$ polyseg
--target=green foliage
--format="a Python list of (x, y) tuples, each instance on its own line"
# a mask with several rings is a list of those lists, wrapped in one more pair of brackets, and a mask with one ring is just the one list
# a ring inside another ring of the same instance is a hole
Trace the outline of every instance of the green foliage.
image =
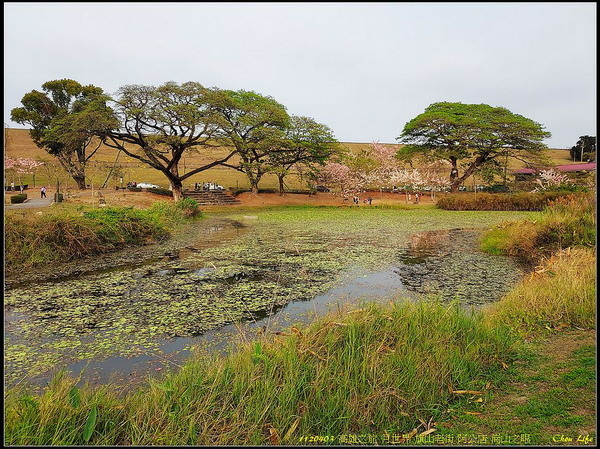
[(586, 162), (591, 162), (596, 161), (596, 137), (587, 135), (580, 137), (575, 146), (570, 149), (570, 154), (573, 161)]
[(160, 86), (127, 85), (120, 88), (114, 101), (114, 107), (120, 123), (119, 129), (109, 133), (106, 145), (119, 150), (127, 155), (144, 163), (164, 174), (171, 184), (175, 198), (180, 199), (183, 180), (229, 159), (232, 154), (222, 159), (216, 160), (187, 172), (183, 175), (179, 174), (179, 164), (183, 156), (188, 152), (205, 150), (212, 145), (208, 142), (215, 136), (216, 128), (213, 109), (209, 99), (211, 91), (197, 82), (188, 82), (180, 84), (168, 82)]
[[(469, 104), (441, 102), (430, 105), (424, 112), (407, 123), (398, 139), (402, 143), (408, 144), (397, 153), (400, 159), (409, 160), (416, 156), (420, 156), (434, 160), (442, 159), (450, 161), (453, 167), (450, 176), (453, 190), (457, 189), (462, 182), (482, 166), (496, 163), (499, 158), (511, 157), (538, 163), (542, 161), (543, 150), (547, 147), (541, 142), (546, 138), (550, 137), (550, 133), (543, 130), (542, 125), (502, 107), (494, 107), (484, 104)], [(459, 168), (464, 168), (464, 173), (459, 177)]]
[(280, 179), (280, 190), (283, 194), (283, 179), (293, 166), (301, 166), (310, 172), (314, 171), (316, 166), (322, 165), (333, 155), (339, 152), (339, 144), (335, 138), (332, 130), (325, 125), (318, 123), (310, 117), (291, 116), (289, 124), (286, 128), (284, 138), (277, 151), (271, 151), (268, 155), (269, 171), (278, 175)]
[(184, 198), (176, 203), (176, 207), (183, 212), (183, 213), (186, 218), (197, 217), (200, 213), (199, 205), (197, 201), (191, 198)]
[(108, 98), (101, 88), (92, 85), (84, 86), (73, 80), (63, 79), (45, 82), (42, 86), (43, 92), (33, 90), (21, 99), (22, 107), (14, 108), (11, 112), (11, 119), (17, 123), (31, 125), (30, 134), (36, 145), (57, 158), (70, 175), (78, 184), (79, 188), (85, 189), (85, 165), (98, 148), (89, 153), (88, 149), (94, 136), (104, 138), (107, 132), (118, 125), (112, 111), (106, 104)]
[(97, 418), (98, 410), (97, 406), (93, 406), (88, 416), (82, 435), (83, 441), (87, 443), (90, 439), (96, 427)]
[(249, 91), (241, 90), (236, 91), (213, 89), (211, 97), (211, 104), (216, 112), (214, 116), (218, 129), (216, 135), (222, 144), (235, 148), (236, 154), (240, 157), (238, 164), (223, 163), (223, 165), (245, 173), (249, 180), (253, 190), (257, 190), (259, 182), (263, 175), (269, 171), (269, 157), (274, 153), (281, 151), (285, 144), (285, 131), (290, 122), (290, 118), (284, 106), (271, 97)]
[(11, 204), (16, 204), (25, 202), (25, 201), (27, 198), (27, 194), (23, 193), (23, 194), (10, 195), (10, 200)]
[(587, 187), (582, 185), (565, 183), (555, 187), (548, 187), (544, 189), (544, 192), (557, 192), (565, 194), (574, 193), (586, 193), (591, 190)]
[(173, 192), (172, 191), (168, 189), (158, 188), (151, 188), (147, 189), (148, 192), (160, 195), (167, 196), (173, 196)]

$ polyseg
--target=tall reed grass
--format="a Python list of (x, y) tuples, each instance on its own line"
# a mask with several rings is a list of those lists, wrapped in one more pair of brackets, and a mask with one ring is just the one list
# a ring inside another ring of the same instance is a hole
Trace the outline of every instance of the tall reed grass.
[(177, 203), (158, 202), (148, 209), (142, 210), (131, 208), (115, 208), (97, 209), (84, 212), (69, 210), (58, 214), (30, 215), (9, 214), (5, 220), (5, 259), (7, 268), (34, 266), (38, 264), (70, 260), (78, 258), (107, 252), (129, 245), (142, 245), (162, 240), (168, 236), (170, 228), (183, 220), (199, 215), (197, 203), (190, 199), (185, 199)]
[(506, 324), (525, 333), (532, 333), (540, 329), (574, 327), (589, 329), (595, 328), (596, 318), (596, 257), (594, 251), (588, 248), (569, 248), (553, 255), (533, 272), (527, 279), (516, 286), (498, 302), (490, 305), (485, 312), (487, 319), (493, 322)]
[(550, 202), (541, 215), (534, 220), (525, 220), (504, 223), (495, 227), (483, 235), (481, 241), (481, 249), (494, 254), (504, 254), (518, 257), (529, 262), (537, 262), (542, 256), (548, 256), (556, 251), (570, 247), (594, 247), (596, 243), (596, 198), (590, 194), (585, 195), (570, 195)]
[[(369, 305), (362, 311), (329, 315), (303, 330), (292, 328), (288, 335), (267, 336), (242, 345), (226, 358), (200, 354), (180, 371), (150, 382), (144, 389), (120, 397), (105, 388), (74, 388), (74, 380), (60, 378), (38, 399), (13, 390), (7, 399), (6, 438), (10, 445), (56, 444), (197, 445), (295, 444), (300, 436), (358, 433), (383, 434), (387, 432), (406, 433), (443, 411), (466, 390), (485, 390), (502, 371), (501, 366), (513, 357), (515, 339), (505, 327), (486, 324), (481, 313), (469, 313), (456, 305), (450, 306), (427, 300), (419, 303), (399, 302), (386, 306)], [(90, 434), (90, 415), (96, 421)]]

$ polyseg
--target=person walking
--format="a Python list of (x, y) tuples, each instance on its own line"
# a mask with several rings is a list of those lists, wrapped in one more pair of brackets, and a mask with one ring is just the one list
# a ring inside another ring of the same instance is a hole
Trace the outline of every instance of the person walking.
[(44, 186), (42, 186), (40, 190), (41, 194), (41, 198), (46, 198), (46, 187)]

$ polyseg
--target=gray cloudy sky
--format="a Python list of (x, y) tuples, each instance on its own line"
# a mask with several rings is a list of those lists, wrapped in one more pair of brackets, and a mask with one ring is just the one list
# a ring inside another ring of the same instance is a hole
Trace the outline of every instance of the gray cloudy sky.
[(19, 106), (21, 97), (49, 80), (67, 78), (99, 86), (111, 94), (124, 84), (158, 85), (171, 80), (178, 82), (197, 81), (206, 86), (251, 90), (273, 97), (287, 107), (289, 113), (310, 116), (331, 127), (340, 141), (394, 143), (406, 122), (422, 112), (431, 102), (454, 101), (502, 106), (541, 123), (554, 135), (546, 142), (557, 149), (573, 146), (580, 135), (596, 134), (596, 3), (506, 3), (488, 4), (460, 3), (17, 3), (4, 3), (4, 120), (10, 127), (21, 127), (10, 121), (10, 109)]

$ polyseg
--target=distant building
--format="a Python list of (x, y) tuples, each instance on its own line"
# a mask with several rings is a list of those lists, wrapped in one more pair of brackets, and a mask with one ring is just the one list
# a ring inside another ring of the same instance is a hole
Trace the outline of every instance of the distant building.
[(587, 163), (578, 163), (574, 164), (560, 165), (552, 167), (540, 168), (535, 169), (533, 168), (524, 168), (512, 171), (515, 176), (515, 181), (523, 181), (531, 179), (533, 176), (543, 170), (552, 169), (559, 172), (580, 172), (585, 173), (591, 171), (596, 170), (596, 162), (589, 162)]

